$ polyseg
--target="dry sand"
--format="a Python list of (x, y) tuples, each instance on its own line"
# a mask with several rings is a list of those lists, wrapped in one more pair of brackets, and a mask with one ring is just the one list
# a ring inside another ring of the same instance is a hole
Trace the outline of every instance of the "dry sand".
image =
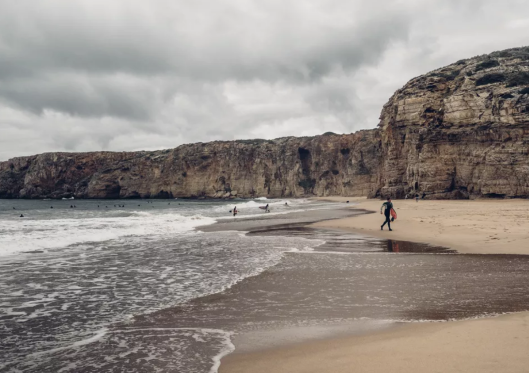
[(418, 373), (449, 372), (474, 373), (527, 373), (529, 369), (529, 312), (490, 319), (442, 323), (416, 324), (390, 331), (363, 336), (340, 338), (295, 345), (290, 347), (254, 353), (230, 355), (222, 361), (220, 373), (352, 373)]
[(343, 219), (319, 222), (313, 226), (343, 229), (378, 237), (425, 243), (451, 248), (461, 253), (506, 254), (529, 254), (529, 200), (489, 200), (457, 201), (452, 200), (440, 201), (421, 200), (417, 203), (413, 200), (393, 200), (398, 217), (392, 225), (393, 231), (380, 231), (380, 226), (384, 221), (384, 217), (380, 214), (381, 200), (356, 199), (343, 197), (328, 197), (323, 199), (335, 201), (347, 201), (358, 203), (354, 207), (372, 211), (376, 213)]
[[(486, 319), (443, 323), (413, 324), (385, 332), (305, 343), (282, 348), (252, 353), (230, 355), (222, 360), (220, 373), (272, 373), (322, 372), (339, 373), (343, 372), (368, 373), (419, 373), (441, 372), (494, 373), (529, 372), (529, 312)], [(373, 236), (428, 243), (455, 249), (462, 253), (509, 254), (529, 254), (529, 202), (524, 200), (428, 201), (401, 200), (393, 201), (399, 218), (393, 225), (394, 231), (380, 231), (380, 225), (384, 220), (379, 212), (382, 201), (339, 197), (329, 197), (324, 199), (336, 201), (349, 201), (358, 203), (355, 207), (376, 212), (372, 214), (316, 223), (320, 227), (349, 230)]]

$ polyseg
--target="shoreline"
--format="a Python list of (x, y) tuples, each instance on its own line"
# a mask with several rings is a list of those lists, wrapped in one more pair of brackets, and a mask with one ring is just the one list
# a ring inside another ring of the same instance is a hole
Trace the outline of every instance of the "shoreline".
[(529, 311), (489, 318), (438, 323), (426, 323), (407, 325), (397, 328), (365, 335), (333, 338), (319, 341), (301, 343), (287, 347), (273, 349), (252, 353), (231, 354), (221, 360), (220, 373), (272, 372), (281, 373), (317, 373), (321, 372), (340, 373), (348, 373), (352, 371), (362, 373), (387, 373), (461, 372), (472, 373), (526, 373), (529, 360), (526, 347), (529, 340)]
[[(256, 372), (337, 372), (394, 372), (398, 373), (429, 372), (526, 372), (529, 359), (525, 346), (529, 340), (529, 311), (505, 315), (468, 320), (433, 323), (412, 323), (395, 328), (360, 335), (338, 336), (252, 352), (233, 353), (223, 358), (219, 373)], [(529, 235), (524, 232), (529, 226), (529, 201), (498, 201), (494, 200), (458, 201), (398, 200), (394, 202), (399, 218), (394, 224), (394, 232), (379, 230), (381, 219), (378, 212), (382, 201), (362, 198), (324, 197), (316, 200), (335, 202), (354, 202), (348, 208), (364, 210), (372, 213), (312, 223), (308, 227), (357, 233), (374, 237), (424, 243), (454, 249), (461, 254), (504, 254), (529, 255)]]

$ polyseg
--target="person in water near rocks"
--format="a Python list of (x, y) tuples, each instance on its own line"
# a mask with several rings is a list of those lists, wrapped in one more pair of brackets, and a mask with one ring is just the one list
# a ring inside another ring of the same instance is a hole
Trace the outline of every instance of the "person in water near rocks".
[(233, 216), (236, 216), (238, 212), (236, 206), (235, 206), (233, 210)]
[(269, 204), (268, 203), (265, 207), (265, 212), (270, 212), (269, 208)]
[(393, 205), (389, 196), (386, 203), (385, 201), (382, 205), (380, 213), (385, 215), (385, 221), (381, 226), (381, 230), (383, 230), (383, 228), (386, 224), (387, 222), (389, 231), (392, 231), (390, 224), (391, 221), (390, 218), (391, 209), (393, 208)]

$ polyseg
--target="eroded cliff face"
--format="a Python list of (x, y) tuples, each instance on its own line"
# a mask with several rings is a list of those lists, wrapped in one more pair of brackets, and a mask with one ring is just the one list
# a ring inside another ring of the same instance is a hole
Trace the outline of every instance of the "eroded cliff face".
[(378, 184), (375, 179), (379, 168), (380, 141), (377, 131), (362, 131), (349, 135), (325, 135), (308, 138), (287, 138), (272, 140), (259, 140), (201, 143), (180, 146), (176, 149), (150, 152), (138, 152), (52, 153), (14, 159), (0, 164), (0, 198), (55, 198), (73, 196), (80, 198), (132, 198), (211, 197), (215, 198), (268, 196), (273, 197), (315, 195), (364, 195), (376, 193), (372, 188)]
[(394, 94), (382, 110), (380, 127), (382, 136), (383, 149), (382, 183), (379, 194), (401, 197), (408, 193), (418, 191), (432, 198), (519, 197), (529, 197), (529, 47), (508, 50), (461, 61), (412, 80)]
[(411, 80), (393, 95), (383, 108), (379, 128), (348, 135), (325, 135), (307, 138), (290, 138), (190, 144), (170, 150), (147, 152), (52, 153), (14, 159), (0, 163), (0, 198), (56, 198), (73, 196), (80, 198), (214, 197), (218, 198), (267, 196), (274, 197), (325, 196), (329, 195), (401, 197), (418, 192), (429, 198), (521, 197), (529, 197), (529, 47), (498, 52), (461, 61)]

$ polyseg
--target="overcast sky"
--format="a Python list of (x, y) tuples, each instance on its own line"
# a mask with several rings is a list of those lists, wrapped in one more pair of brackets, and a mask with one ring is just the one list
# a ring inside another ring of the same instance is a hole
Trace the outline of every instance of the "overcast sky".
[(413, 77), (464, 58), (508, 48), (529, 45), (529, 0), (412, 0), (390, 1), (368, 0), (233, 1), (223, 0), (104, 0), (0, 0), (0, 159), (53, 151), (144, 150), (172, 148), (184, 143), (253, 138), (270, 138), (320, 134), (327, 131), (346, 133), (376, 127), (382, 106), (396, 90)]

